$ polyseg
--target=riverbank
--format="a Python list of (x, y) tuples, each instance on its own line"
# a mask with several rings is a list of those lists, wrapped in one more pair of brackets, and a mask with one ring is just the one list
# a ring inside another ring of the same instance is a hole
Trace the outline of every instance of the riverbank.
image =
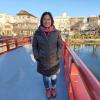
[(76, 43), (84, 44), (83, 43), (85, 44), (87, 43), (94, 44), (100, 44), (100, 39), (70, 39), (70, 42), (75, 44)]

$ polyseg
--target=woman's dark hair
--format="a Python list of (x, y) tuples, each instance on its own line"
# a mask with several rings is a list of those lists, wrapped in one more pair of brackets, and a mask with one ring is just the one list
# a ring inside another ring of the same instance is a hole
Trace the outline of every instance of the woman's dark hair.
[(43, 19), (45, 15), (49, 15), (51, 19), (51, 27), (54, 23), (54, 20), (52, 14), (49, 12), (44, 12), (41, 17), (40, 21), (40, 25), (43, 26)]

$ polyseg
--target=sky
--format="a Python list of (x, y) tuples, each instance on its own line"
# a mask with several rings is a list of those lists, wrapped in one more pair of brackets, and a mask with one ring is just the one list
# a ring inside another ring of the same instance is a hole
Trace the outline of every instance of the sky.
[(66, 12), (68, 16), (93, 16), (100, 15), (100, 0), (0, 0), (0, 13), (6, 13), (11, 15), (14, 16), (21, 10), (25, 10), (38, 17), (40, 17), (42, 13), (46, 11), (50, 11), (53, 15), (54, 16), (59, 16), (64, 12)]

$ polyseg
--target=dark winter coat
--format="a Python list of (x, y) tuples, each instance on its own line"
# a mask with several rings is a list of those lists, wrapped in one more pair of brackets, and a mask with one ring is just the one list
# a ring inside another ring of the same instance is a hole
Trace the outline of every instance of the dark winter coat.
[(43, 31), (39, 28), (38, 28), (33, 36), (32, 47), (35, 60), (36, 58), (37, 64), (37, 71), (43, 75), (49, 76), (54, 74), (58, 71), (59, 67), (59, 59), (61, 58), (62, 54), (62, 37), (61, 39), (60, 31), (59, 31), (56, 29), (55, 29), (50, 33), (48, 37), (47, 37)]

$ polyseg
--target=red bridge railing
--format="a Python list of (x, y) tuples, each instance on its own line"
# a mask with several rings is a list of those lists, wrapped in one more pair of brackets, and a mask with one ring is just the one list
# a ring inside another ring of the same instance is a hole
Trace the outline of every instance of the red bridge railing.
[(14, 38), (9, 39), (7, 38), (3, 41), (4, 42), (0, 44), (0, 54), (2, 54), (6, 52), (10, 51), (14, 49), (22, 46), (26, 44), (31, 43), (32, 39), (31, 35), (30, 37), (26, 37)]
[[(75, 52), (71, 50), (68, 46), (68, 43), (64, 41), (63, 50), (64, 66), (64, 70), (66, 78), (66, 83), (69, 96), (70, 100), (92, 100), (90, 99), (95, 100), (100, 100), (100, 84), (93, 74), (92, 73), (88, 68), (82, 61), (75, 53)], [(5, 40), (5, 44), (0, 46), (0, 54), (2, 54), (9, 51), (22, 46), (26, 44), (27, 44), (31, 43), (32, 39), (32, 37), (25, 37), (23, 38), (19, 38), (7, 39)]]
[(70, 100), (92, 100), (90, 99), (95, 100), (100, 100), (100, 83), (95, 77), (85, 64), (83, 62), (76, 54), (75, 52), (71, 50), (68, 46), (68, 43), (64, 41), (63, 49), (64, 65), (64, 70), (66, 78), (66, 82), (69, 96)]

